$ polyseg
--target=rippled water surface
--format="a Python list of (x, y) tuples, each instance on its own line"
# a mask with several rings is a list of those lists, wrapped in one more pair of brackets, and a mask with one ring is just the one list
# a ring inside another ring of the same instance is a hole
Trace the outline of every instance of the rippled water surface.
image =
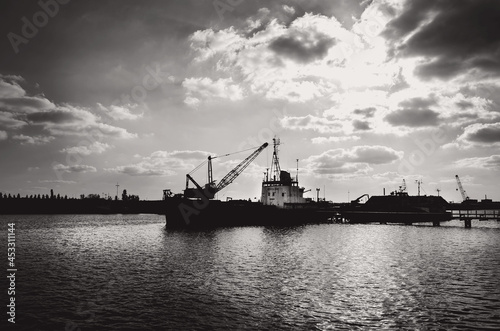
[(500, 224), (494, 221), (473, 223), (473, 229), (464, 229), (462, 223), (452, 222), (439, 228), (423, 226), (367, 225), (313, 225), (290, 228), (249, 227), (220, 229), (208, 232), (170, 232), (165, 230), (163, 217), (155, 215), (106, 215), (1, 216), (3, 248), (6, 253), (6, 223), (16, 222), (16, 262), (18, 270), (16, 277), (16, 330), (90, 330), (237, 329), (321, 329), (399, 329), (444, 330), (453, 329), (500, 329)]

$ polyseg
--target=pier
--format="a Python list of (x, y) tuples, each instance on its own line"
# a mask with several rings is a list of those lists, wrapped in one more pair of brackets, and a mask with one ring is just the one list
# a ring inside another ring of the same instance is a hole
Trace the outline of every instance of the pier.
[(449, 203), (449, 210), (452, 214), (452, 219), (464, 221), (465, 228), (471, 228), (472, 220), (486, 221), (493, 220), (500, 221), (500, 203), (494, 202), (486, 203), (470, 203), (465, 202), (461, 203)]

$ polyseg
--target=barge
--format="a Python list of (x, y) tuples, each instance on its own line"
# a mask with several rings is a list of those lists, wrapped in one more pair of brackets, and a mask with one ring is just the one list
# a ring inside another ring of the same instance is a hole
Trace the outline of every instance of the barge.
[(403, 190), (392, 192), (390, 195), (376, 196), (369, 197), (365, 203), (360, 203), (361, 198), (368, 195), (365, 194), (348, 204), (342, 205), (338, 213), (344, 222), (353, 223), (369, 223), (373, 222), (388, 223), (402, 223), (409, 224), (423, 222), (431, 222), (437, 226), (440, 222), (452, 220), (452, 213), (447, 211), (448, 207), (448, 202), (440, 196), (429, 196), (425, 195), (411, 196)]

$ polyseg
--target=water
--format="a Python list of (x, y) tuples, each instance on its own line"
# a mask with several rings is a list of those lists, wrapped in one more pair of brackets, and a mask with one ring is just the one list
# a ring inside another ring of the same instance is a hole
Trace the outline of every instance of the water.
[[(2, 247), (6, 251), (7, 222), (16, 222), (16, 330), (95, 330), (262, 329), (333, 330), (396, 329), (445, 330), (500, 329), (500, 222), (473, 222), (473, 229), (464, 229), (462, 223), (455, 221), (439, 228), (423, 226), (367, 225), (313, 225), (290, 228), (249, 227), (220, 229), (208, 232), (169, 232), (164, 229), (164, 217), (153, 215), (101, 215), (9, 216), (1, 215)], [(2, 289), (2, 306), (8, 302)]]

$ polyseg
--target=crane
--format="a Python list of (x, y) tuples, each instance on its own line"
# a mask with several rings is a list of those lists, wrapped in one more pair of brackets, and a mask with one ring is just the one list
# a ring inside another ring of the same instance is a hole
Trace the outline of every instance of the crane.
[(406, 183), (405, 179), (403, 179), (402, 184), (403, 185), (399, 186), (399, 193), (404, 193), (406, 191), (407, 187), (406, 188)]
[[(184, 191), (184, 196), (192, 198), (201, 198), (203, 195), (209, 199), (213, 199), (216, 193), (222, 190), (234, 181), (243, 171), (269, 144), (266, 142), (258, 148), (250, 155), (241, 162), (221, 179), (217, 185), (216, 182), (213, 178), (212, 169), (212, 160), (218, 157), (208, 156), (208, 182), (203, 189), (194, 179), (190, 174), (186, 174), (186, 188)], [(188, 188), (190, 180), (197, 188)], [(224, 157), (231, 154), (225, 154)], [(199, 168), (198, 166), (195, 170)]]
[(469, 197), (467, 195), (465, 190), (464, 190), (458, 175), (455, 176), (458, 185), (458, 189), (456, 190), (459, 190), (462, 196), (462, 198), (464, 201), (469, 200)]

